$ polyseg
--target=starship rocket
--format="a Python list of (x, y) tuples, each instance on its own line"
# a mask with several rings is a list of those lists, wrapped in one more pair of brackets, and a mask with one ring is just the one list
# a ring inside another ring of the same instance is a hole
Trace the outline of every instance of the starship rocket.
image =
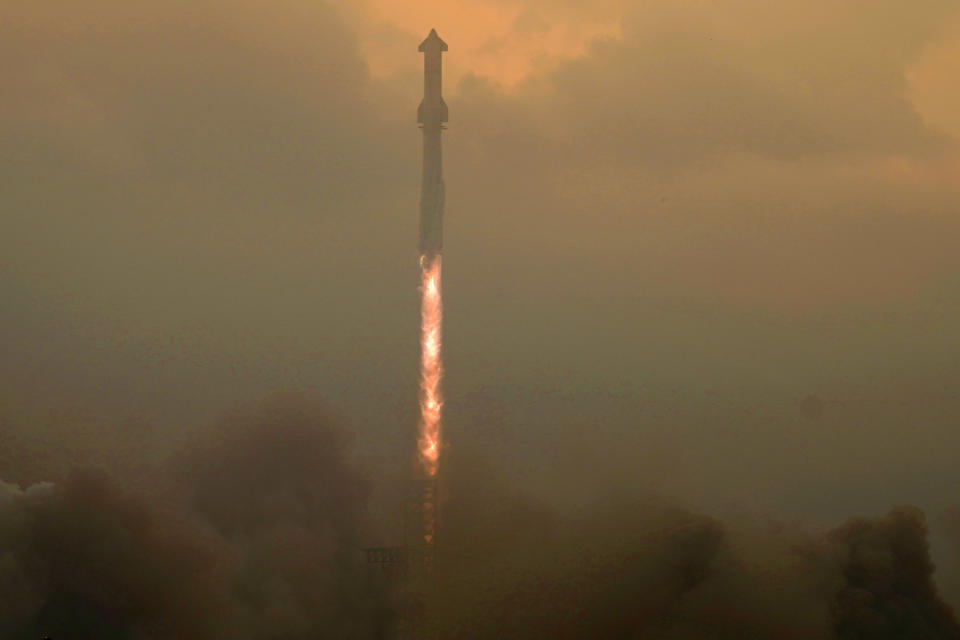
[(423, 132), (423, 154), (419, 244), (421, 256), (429, 261), (440, 255), (442, 250), (444, 199), (444, 185), (442, 171), (442, 152), (441, 133), (448, 118), (448, 109), (442, 97), (442, 53), (448, 50), (448, 46), (438, 35), (434, 28), (419, 47), (419, 51), (424, 53), (424, 97), (418, 109), (418, 120)]

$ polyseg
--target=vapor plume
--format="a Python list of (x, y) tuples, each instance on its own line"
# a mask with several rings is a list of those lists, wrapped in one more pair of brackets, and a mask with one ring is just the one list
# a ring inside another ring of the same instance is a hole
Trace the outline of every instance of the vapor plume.
[(450, 500), (445, 510), (442, 598), (443, 628), (449, 638), (642, 638), (698, 640), (755, 638), (811, 640), (922, 638), (960, 639), (960, 627), (935, 588), (923, 514), (914, 508), (898, 508), (879, 519), (859, 518), (823, 534), (784, 525), (719, 521), (658, 500), (625, 498), (605, 500), (577, 513), (564, 515), (511, 492), (472, 463), (468, 474), (455, 458)]
[(192, 639), (197, 638), (379, 638), (392, 616), (385, 588), (373, 582), (362, 562), (361, 535), (365, 514), (367, 484), (345, 460), (341, 436), (309, 402), (272, 400), (258, 409), (234, 412), (195, 445), (171, 460), (164, 493), (136, 497), (100, 473), (76, 472), (58, 485), (36, 485), (23, 492), (9, 485), (0, 486), (0, 591), (3, 595), (0, 629), (4, 638), (35, 640), (45, 634), (55, 637)]
[[(370, 481), (349, 459), (346, 439), (313, 402), (285, 396), (228, 415), (166, 465), (165, 491), (136, 496), (98, 472), (75, 472), (58, 485), (0, 486), (0, 621), (3, 638), (72, 637), (169, 639), (218, 638), (389, 638), (406, 612), (403, 580), (385, 580), (380, 570), (363, 565), (362, 545), (370, 533), (366, 512)], [(437, 565), (440, 594), (437, 623), (447, 638), (661, 638), (693, 640), (751, 638), (822, 640), (917, 638), (960, 639), (960, 628), (934, 586), (924, 516), (915, 508), (899, 508), (880, 519), (856, 519), (823, 534), (780, 525), (720, 521), (656, 499), (615, 498), (573, 512), (554, 509), (512, 488), (470, 456), (454, 456), (448, 463), (447, 503)]]

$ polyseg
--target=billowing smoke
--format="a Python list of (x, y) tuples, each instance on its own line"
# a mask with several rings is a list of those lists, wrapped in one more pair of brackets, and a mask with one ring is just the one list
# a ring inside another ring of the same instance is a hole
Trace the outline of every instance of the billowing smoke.
[(923, 515), (918, 509), (904, 507), (894, 510), (882, 520), (856, 519), (833, 531), (828, 538), (840, 549), (843, 581), (836, 598), (836, 627), (841, 638), (960, 638), (960, 629), (947, 605), (939, 599), (931, 579), (934, 569), (927, 546), (927, 533)]
[(22, 492), (7, 486), (0, 510), (0, 539), (3, 545), (0, 566), (0, 637), (37, 639), (43, 636), (115, 639), (139, 637), (192, 638), (215, 633), (228, 604), (224, 597), (226, 555), (219, 542), (199, 529), (178, 526), (154, 507), (125, 494), (103, 477), (93, 473), (76, 473), (60, 486), (34, 486)]
[[(0, 636), (4, 638), (193, 639), (391, 638), (402, 615), (403, 585), (386, 579), (379, 569), (366, 566), (361, 551), (368, 537), (367, 498), (375, 479), (351, 462), (346, 440), (317, 407), (301, 398), (280, 398), (228, 416), (171, 459), (151, 495), (140, 495), (97, 472), (77, 471), (55, 485), (0, 485)], [(616, 496), (592, 507), (561, 513), (517, 492), (478, 463), (453, 455), (445, 467), (446, 505), (439, 549), (437, 621), (444, 638), (646, 638), (688, 640), (760, 638), (809, 640), (960, 639), (960, 628), (935, 588), (923, 514), (911, 507), (898, 508), (882, 519), (855, 519), (825, 534), (772, 524), (722, 522), (658, 500)]]
[(233, 577), (234, 600), (245, 632), (254, 638), (377, 638), (389, 613), (386, 595), (371, 582), (361, 551), (368, 485), (358, 470), (347, 464), (342, 433), (329, 427), (320, 408), (302, 401), (277, 399), (265, 404), (251, 415), (238, 414), (224, 421), (212, 438), (175, 460), (176, 472), (187, 492), (187, 503), (200, 520), (210, 525), (232, 551), (236, 562)]
[(170, 488), (151, 497), (134, 497), (97, 472), (76, 472), (57, 485), (37, 485), (23, 491), (8, 484), (0, 488), (0, 638), (36, 640), (46, 634), (56, 638), (165, 638), (185, 640), (196, 638), (379, 638), (390, 619), (390, 604), (384, 587), (373, 581), (362, 563), (360, 548), (367, 484), (345, 461), (341, 433), (331, 428), (317, 409), (304, 401), (274, 400), (251, 412), (233, 414), (188, 451), (173, 457), (165, 484)]
[(934, 587), (924, 514), (911, 507), (898, 508), (882, 519), (857, 519), (824, 534), (773, 524), (725, 523), (655, 500), (620, 497), (564, 517), (530, 500), (519, 497), (471, 464), (469, 474), (455, 457), (447, 462), (452, 470), (442, 538), (441, 625), (447, 638), (638, 638), (689, 640), (758, 638), (812, 640), (923, 638), (960, 639), (960, 627)]

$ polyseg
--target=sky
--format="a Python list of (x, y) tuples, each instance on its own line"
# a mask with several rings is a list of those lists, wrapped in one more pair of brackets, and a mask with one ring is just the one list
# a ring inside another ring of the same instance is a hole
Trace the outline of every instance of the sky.
[(448, 62), (447, 77), (455, 83), (465, 75), (474, 74), (488, 77), (504, 88), (516, 87), (535, 73), (555, 68), (557, 64), (582, 56), (594, 40), (615, 38), (621, 35), (617, 3), (599, 2), (588, 8), (569, 2), (549, 3), (481, 2), (439, 2), (398, 3), (374, 1), (342, 4), (354, 25), (372, 75), (383, 78), (415, 71), (418, 66), (406, 55), (410, 37), (416, 38), (426, 24), (435, 25), (447, 38), (457, 43), (463, 55)]
[[(927, 514), (943, 582), (960, 591), (960, 563), (946, 543), (956, 522), (960, 404), (960, 87), (960, 1), (614, 0), (586, 3), (533, 0), (363, 1), (94, 0), (77, 6), (8, 0), (0, 18), (0, 182), (0, 400), (0, 478), (24, 485), (57, 478), (74, 465), (106, 466), (135, 486), (145, 469), (227, 411), (273, 393), (299, 390), (314, 395), (349, 433), (362, 464), (395, 472), (404, 469), (416, 419), (418, 131), (414, 117), (422, 88), (419, 43), (434, 26), (449, 46), (444, 87), (451, 119), (444, 137), (446, 188), (445, 282), (446, 434), (449, 451), (481, 456), (505, 482), (566, 509), (618, 492), (654, 494), (708, 514), (755, 514), (827, 528), (855, 515), (881, 516), (896, 504), (918, 505)], [(386, 510), (395, 496), (390, 488), (374, 490), (374, 508)]]

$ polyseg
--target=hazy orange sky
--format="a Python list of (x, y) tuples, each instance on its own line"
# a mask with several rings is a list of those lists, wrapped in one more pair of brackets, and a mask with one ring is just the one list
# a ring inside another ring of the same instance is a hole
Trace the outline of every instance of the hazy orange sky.
[(456, 55), (449, 57), (447, 77), (453, 87), (463, 74), (472, 73), (492, 77), (505, 86), (511, 86), (528, 76), (533, 70), (547, 68), (559, 61), (583, 54), (590, 42), (597, 38), (611, 38), (620, 36), (620, 23), (615, 4), (611, 2), (592, 3), (588, 6), (565, 2), (552, 3), (470, 0), (407, 2), (391, 2), (387, 0), (366, 0), (351, 5), (363, 46), (374, 74), (386, 75), (410, 68), (409, 37), (418, 38), (434, 27), (452, 47)]
[[(448, 43), (445, 84), (451, 124), (445, 132), (445, 313), (451, 440), (466, 449), (487, 451), (519, 485), (566, 499), (602, 486), (651, 487), (700, 507), (741, 500), (810, 518), (882, 510), (899, 501), (941, 511), (956, 506), (960, 366), (960, 3), (956, 0), (607, 0), (597, 3), (538, 0), (361, 0), (92, 0), (83, 3), (7, 0), (0, 23), (0, 166), (1, 190), (0, 277), (0, 425), (36, 453), (8, 459), (9, 479), (62, 467), (44, 443), (63, 437), (70, 456), (99, 452), (113, 426), (121, 445), (170, 446), (193, 425), (269, 389), (315, 388), (349, 424), (365, 453), (387, 466), (415, 424), (417, 347), (416, 238), (421, 142), (415, 114), (422, 86), (420, 42), (433, 26)], [(810, 421), (796, 407), (811, 393), (823, 399), (823, 418)], [(125, 441), (128, 415), (156, 428)]]
[(928, 124), (960, 140), (960, 9), (956, 14), (942, 25), (937, 39), (929, 44), (907, 70), (911, 98), (918, 111)]
[[(396, 2), (388, 0), (365, 0), (344, 5), (344, 14), (352, 16), (372, 74), (383, 77), (411, 70), (415, 66), (409, 55), (410, 42), (435, 27), (453, 48), (447, 62), (448, 93), (456, 92), (457, 82), (466, 74), (483, 75), (508, 90), (529, 79), (532, 73), (550, 70), (563, 61), (582, 56), (594, 41), (615, 40), (623, 37), (622, 13), (629, 4), (619, 0), (585, 3), (512, 0), (425, 0), (418, 2)], [(932, 127), (960, 139), (960, 50), (960, 7), (952, 18), (943, 21), (938, 33), (908, 65), (909, 96), (921, 117)], [(747, 2), (708, 3), (720, 7), (712, 16), (724, 22), (723, 6), (731, 7), (727, 25), (754, 35), (767, 29), (773, 33), (785, 26), (764, 25), (765, 16), (744, 13)], [(647, 3), (652, 17), (666, 5), (673, 11), (701, 11), (707, 4), (694, 0)], [(815, 7), (786, 28), (829, 29), (829, 18), (825, 23)], [(909, 22), (911, 8), (904, 4), (902, 20)], [(784, 13), (797, 12), (785, 4)], [(951, 162), (950, 171), (957, 170), (959, 165)]]
[[(561, 61), (582, 56), (594, 40), (617, 39), (623, 37), (622, 12), (629, 3), (618, 0), (585, 3), (512, 0), (425, 0), (417, 2), (398, 2), (387, 0), (363, 0), (342, 5), (346, 14), (352, 16), (372, 73), (379, 76), (387, 76), (413, 67), (408, 51), (410, 42), (435, 27), (452, 46), (452, 55), (448, 57), (447, 76), (451, 91), (455, 91), (457, 82), (464, 74), (471, 73), (492, 78), (506, 89), (515, 86), (536, 71), (550, 69)], [(942, 22), (939, 33), (909, 65), (910, 96), (918, 110), (931, 125), (960, 138), (960, 57), (960, 11), (959, 7), (953, 17)], [(764, 31), (764, 16), (744, 20), (744, 2), (712, 3), (730, 7), (731, 22), (739, 21), (738, 27), (747, 31)], [(673, 9), (697, 11), (706, 6), (702, 1), (648, 2), (653, 10), (670, 4)], [(910, 7), (903, 5), (903, 21), (910, 21)], [(813, 8), (805, 19), (809, 24), (819, 11)]]

